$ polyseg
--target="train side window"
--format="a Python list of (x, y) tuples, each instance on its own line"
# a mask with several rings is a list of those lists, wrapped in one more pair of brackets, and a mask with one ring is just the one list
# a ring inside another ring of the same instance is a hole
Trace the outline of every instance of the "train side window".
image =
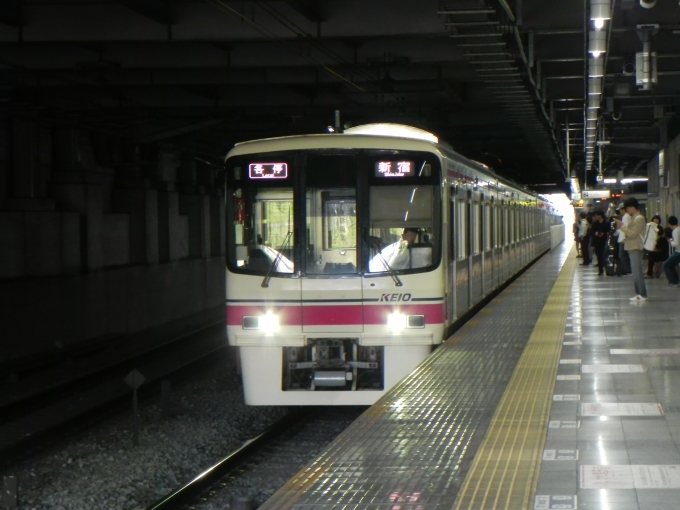
[(510, 233), (509, 229), (510, 229), (509, 225), (510, 221), (510, 209), (506, 206), (504, 206), (503, 211), (504, 234), (503, 245), (507, 247), (510, 243)]
[(489, 251), (492, 247), (492, 231), (491, 227), (492, 221), (492, 216), (491, 218), (492, 210), (490, 204), (486, 203), (484, 205), (484, 227), (483, 231), (484, 241), (484, 251)]
[(457, 260), (463, 260), (468, 256), (467, 237), (467, 202), (463, 200), (456, 201), (457, 216), (456, 233), (456, 242), (457, 246), (456, 255)]
[(482, 228), (481, 215), (481, 204), (478, 202), (473, 202), (471, 207), (472, 213), (471, 223), (472, 243), (472, 254), (477, 255), (481, 253), (481, 232)]
[(502, 227), (502, 223), (500, 222), (501, 212), (500, 208), (497, 203), (493, 208), (494, 212), (494, 227), (493, 231), (494, 241), (494, 248), (498, 248), (501, 244), (500, 238), (501, 238)]

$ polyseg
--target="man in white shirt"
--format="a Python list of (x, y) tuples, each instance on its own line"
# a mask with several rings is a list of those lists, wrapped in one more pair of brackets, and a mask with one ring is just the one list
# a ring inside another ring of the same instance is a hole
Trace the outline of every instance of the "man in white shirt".
[(646, 228), (646, 222), (639, 210), (639, 204), (636, 198), (632, 197), (624, 201), (624, 206), (629, 217), (628, 225), (624, 225), (623, 220), (615, 220), (616, 226), (625, 234), (624, 249), (628, 253), (634, 281), (634, 286), (636, 295), (630, 300), (636, 302), (642, 302), (647, 300), (647, 293), (642, 266), (644, 241), (642, 235)]
[(383, 248), (380, 253), (373, 257), (369, 262), (369, 272), (379, 272), (393, 270), (405, 269), (409, 268), (410, 260), (410, 255), (409, 248), (415, 241), (419, 233), (419, 229), (413, 228), (404, 228), (400, 240)]
[(666, 261), (662, 265), (670, 286), (680, 286), (680, 279), (676, 267), (680, 262), (680, 228), (678, 225), (678, 219), (674, 216), (670, 216), (668, 219), (668, 224), (671, 229), (673, 229), (672, 236), (671, 245), (674, 251)]

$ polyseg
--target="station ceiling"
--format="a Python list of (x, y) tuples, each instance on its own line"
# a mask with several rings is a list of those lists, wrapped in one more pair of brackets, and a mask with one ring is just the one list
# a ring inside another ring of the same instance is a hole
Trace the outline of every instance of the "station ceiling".
[[(588, 93), (590, 13), (596, 0), (312, 0), (262, 1), (192, 0), (3, 0), (0, 4), (0, 112), (4, 118), (30, 118), (46, 124), (64, 124), (109, 135), (134, 144), (153, 144), (192, 153), (217, 165), (235, 142), (265, 137), (324, 132), (336, 123), (336, 110), (342, 127), (380, 121), (416, 125), (449, 142), (459, 153), (489, 165), (500, 174), (542, 192), (566, 188), (571, 171), (595, 186), (599, 148), (595, 140), (603, 141), (603, 176), (646, 174), (645, 164), (680, 130), (680, 4), (672, 0), (610, 0), (611, 20), (604, 22), (604, 79), (597, 109)], [(642, 87), (635, 56), (644, 49), (656, 53), (656, 82)], [(587, 132), (588, 98), (595, 113), (596, 129)]]

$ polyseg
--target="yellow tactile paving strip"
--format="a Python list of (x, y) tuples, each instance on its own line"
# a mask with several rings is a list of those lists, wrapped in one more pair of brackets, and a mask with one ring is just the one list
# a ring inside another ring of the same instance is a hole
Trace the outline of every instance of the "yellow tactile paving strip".
[(454, 506), (455, 510), (532, 509), (547, 430), (554, 386), (558, 368), (570, 300), (570, 296), (577, 260), (573, 251), (564, 265), (550, 294), (493, 418), (489, 428), (459, 492)]

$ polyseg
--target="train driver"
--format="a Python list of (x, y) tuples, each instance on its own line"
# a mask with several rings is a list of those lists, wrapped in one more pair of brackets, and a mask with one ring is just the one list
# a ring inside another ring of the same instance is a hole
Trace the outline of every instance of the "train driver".
[(384, 271), (404, 269), (412, 267), (411, 260), (410, 246), (415, 242), (420, 231), (419, 229), (407, 227), (403, 229), (400, 240), (385, 247), (369, 261), (369, 272), (382, 272)]

